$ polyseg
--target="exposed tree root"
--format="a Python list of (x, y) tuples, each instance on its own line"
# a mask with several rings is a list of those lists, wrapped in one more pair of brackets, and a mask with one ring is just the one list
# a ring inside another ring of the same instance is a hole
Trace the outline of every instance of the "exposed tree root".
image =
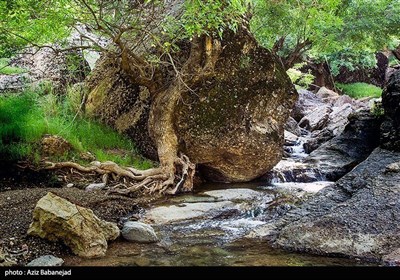
[[(189, 159), (186, 155), (181, 154), (180, 157), (176, 157), (174, 161), (160, 166), (161, 167), (144, 170), (140, 170), (130, 167), (122, 167), (111, 161), (102, 162), (96, 161), (90, 163), (90, 166), (86, 167), (74, 162), (60, 162), (56, 163), (50, 162), (44, 162), (47, 166), (43, 168), (47, 170), (65, 169), (69, 168), (73, 172), (78, 172), (96, 174), (97, 176), (101, 175), (103, 183), (111, 186), (110, 181), (118, 182), (114, 186), (110, 187), (108, 192), (126, 195), (137, 192), (142, 192), (150, 194), (156, 193), (169, 194), (175, 194), (179, 192), (187, 192), (192, 190), (193, 186), (193, 179), (195, 172), (195, 164), (191, 163)], [(120, 182), (122, 178), (123, 183)]]

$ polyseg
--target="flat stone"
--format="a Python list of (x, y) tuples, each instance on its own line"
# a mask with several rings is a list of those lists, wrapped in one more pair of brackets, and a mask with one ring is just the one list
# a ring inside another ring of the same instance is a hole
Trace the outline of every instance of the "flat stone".
[(121, 232), (122, 236), (127, 240), (129, 241), (143, 243), (147, 243), (158, 242), (159, 240), (153, 228), (149, 225), (141, 222), (136, 222), (130, 221), (125, 223)]
[(166, 206), (162, 206), (151, 209), (144, 215), (144, 220), (149, 221), (155, 224), (164, 224), (176, 222), (185, 220), (202, 218), (203, 217), (210, 217), (215, 216), (230, 207), (232, 208), (236, 205), (229, 201), (219, 201), (221, 202), (207, 203), (185, 203), (177, 205)]
[(64, 262), (64, 260), (60, 258), (56, 257), (52, 255), (44, 255), (33, 260), (26, 265), (29, 266), (61, 266)]
[(208, 195), (215, 198), (219, 200), (227, 201), (248, 200), (252, 200), (259, 197), (263, 194), (259, 191), (255, 191), (250, 189), (243, 189), (245, 188), (239, 189), (240, 188), (236, 189), (232, 189), (216, 190), (204, 192), (203, 194)]

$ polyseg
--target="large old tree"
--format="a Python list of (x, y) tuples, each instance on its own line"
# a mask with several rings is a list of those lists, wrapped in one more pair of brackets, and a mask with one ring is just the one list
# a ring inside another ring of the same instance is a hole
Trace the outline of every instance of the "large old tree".
[[(247, 181), (261, 176), (278, 162), (282, 155), (283, 125), (297, 96), (282, 66), (272, 54), (259, 45), (248, 30), (249, 2), (242, 0), (197, 1), (105, 0), (57, 0), (41, 1), (2, 1), (2, 13), (9, 21), (0, 25), (6, 37), (13, 39), (13, 46), (30, 44), (43, 47), (47, 41), (64, 38), (68, 31), (75, 31), (75, 40), (67, 42), (64, 49), (79, 48), (94, 48), (103, 54), (89, 82), (90, 93), (86, 105), (87, 112), (112, 125), (123, 132), (136, 135), (135, 140), (151, 142), (160, 163), (159, 167), (144, 171), (126, 167), (121, 167), (111, 162), (95, 162), (89, 167), (84, 167), (72, 162), (52, 163), (49, 168), (73, 167), (85, 172), (96, 172), (103, 175), (105, 181), (112, 174), (128, 178), (131, 183), (124, 189), (115, 191), (126, 193), (141, 189), (171, 193), (192, 189), (196, 163), (209, 179), (224, 182)], [(136, 115), (138, 100), (146, 104), (145, 113)], [(51, 26), (45, 25), (44, 20), (52, 19)], [(145, 126), (135, 125), (144, 118)], [(3, 48), (4, 52), (12, 49)]]

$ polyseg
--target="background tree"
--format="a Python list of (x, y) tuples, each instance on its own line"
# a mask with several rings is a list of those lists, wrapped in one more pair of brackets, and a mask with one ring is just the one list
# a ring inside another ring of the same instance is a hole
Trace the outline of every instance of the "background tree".
[(400, 36), (400, 0), (286, 0), (268, 1), (256, 0), (254, 6), (254, 16), (252, 22), (252, 30), (262, 44), (280, 56), (287, 70), (296, 64), (310, 58), (318, 62), (321, 68), (323, 62), (328, 61), (333, 72), (337, 74), (339, 68), (343, 65), (351, 67), (363, 66), (372, 67), (376, 64), (375, 53), (380, 50), (393, 49), (396, 41)]

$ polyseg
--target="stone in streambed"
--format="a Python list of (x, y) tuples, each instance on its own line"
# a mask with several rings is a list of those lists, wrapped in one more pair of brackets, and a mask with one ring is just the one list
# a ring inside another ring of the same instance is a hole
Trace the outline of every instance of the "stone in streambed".
[(42, 197), (38, 202), (33, 212), (33, 221), (28, 230), (28, 234), (36, 236), (53, 241), (61, 241), (71, 248), (73, 252), (79, 256), (90, 258), (104, 256), (108, 246), (106, 241), (116, 239), (119, 235), (119, 229), (116, 224), (104, 221), (95, 216), (92, 210), (78, 206), (50, 192), (46, 196)]
[(122, 236), (127, 240), (129, 241), (141, 243), (147, 243), (158, 242), (159, 240), (154, 230), (150, 225), (140, 222), (134, 222), (130, 221), (125, 223), (121, 231)]
[(262, 196), (261, 192), (249, 189), (241, 188), (237, 188), (239, 189), (231, 189), (215, 190), (209, 191), (202, 193), (205, 195), (211, 196), (220, 201), (243, 201), (254, 200)]
[(56, 257), (52, 255), (46, 255), (37, 258), (28, 263), (27, 266), (50, 266), (48, 267), (61, 266), (64, 262), (64, 260), (60, 258)]
[(214, 202), (184, 203), (177, 205), (166, 206), (162, 206), (151, 209), (147, 212), (145, 216), (145, 220), (149, 221), (155, 224), (166, 224), (185, 220), (205, 218), (210, 218), (217, 215), (226, 210), (235, 208), (235, 204), (230, 201), (220, 201), (218, 202)]

